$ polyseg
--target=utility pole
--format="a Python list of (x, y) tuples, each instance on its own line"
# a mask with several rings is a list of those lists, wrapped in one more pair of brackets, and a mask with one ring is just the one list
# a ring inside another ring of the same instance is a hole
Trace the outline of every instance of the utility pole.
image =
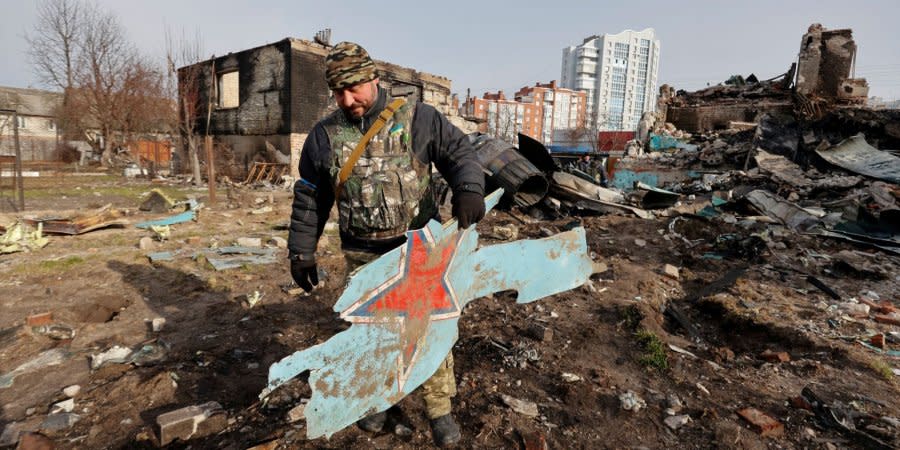
[(17, 191), (18, 205), (18, 210), (23, 212), (25, 208), (24, 197), (24, 191), (22, 171), (22, 159), (18, 126), (18, 112), (14, 109), (0, 109), (0, 112), (12, 114), (15, 155), (14, 169), (15, 173), (14, 178), (15, 190)]
[(205, 144), (207, 156), (208, 178), (208, 187), (209, 197), (208, 202), (213, 206), (216, 202), (216, 195), (213, 141), (210, 131), (211, 115), (214, 100), (218, 95), (218, 83), (215, 65), (215, 60), (212, 61), (210, 74), (211, 78), (211, 91), (208, 95), (206, 128), (205, 131)]

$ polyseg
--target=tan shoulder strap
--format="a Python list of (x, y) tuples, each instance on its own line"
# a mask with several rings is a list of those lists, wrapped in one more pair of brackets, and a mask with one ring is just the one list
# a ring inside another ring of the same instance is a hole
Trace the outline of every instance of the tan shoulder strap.
[(339, 197), (343, 185), (349, 177), (351, 172), (371, 138), (380, 131), (388, 120), (393, 116), (396, 111), (406, 103), (406, 100), (402, 98), (397, 98), (390, 103), (379, 115), (368, 131), (359, 142), (349, 157), (342, 166), (338, 176), (337, 191), (336, 193)]

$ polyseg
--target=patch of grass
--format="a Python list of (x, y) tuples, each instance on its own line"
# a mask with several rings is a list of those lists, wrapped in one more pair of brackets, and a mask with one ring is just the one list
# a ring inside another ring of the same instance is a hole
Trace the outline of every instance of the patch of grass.
[(635, 337), (642, 348), (643, 352), (637, 361), (645, 367), (655, 369), (662, 371), (668, 369), (668, 362), (664, 344), (657, 335), (647, 330), (641, 329), (635, 333)]
[(34, 200), (53, 197), (54, 198), (60, 197), (75, 198), (81, 197), (94, 198), (98, 194), (102, 197), (124, 197), (136, 201), (144, 199), (143, 194), (155, 188), (159, 190), (175, 201), (183, 201), (186, 197), (186, 191), (173, 187), (154, 187), (147, 184), (121, 184), (119, 182), (111, 183), (98, 183), (79, 185), (72, 185), (68, 184), (52, 185), (26, 186), (25, 193), (26, 199)]
[(84, 262), (85, 260), (78, 256), (72, 256), (60, 259), (48, 260), (39, 262), (39, 267), (44, 270), (53, 271), (58, 271), (56, 270), (64, 271)]
[(873, 358), (869, 360), (869, 367), (880, 376), (880, 377), (889, 382), (894, 382), (894, 375), (893, 370), (891, 365), (887, 363), (882, 359), (878, 358)]

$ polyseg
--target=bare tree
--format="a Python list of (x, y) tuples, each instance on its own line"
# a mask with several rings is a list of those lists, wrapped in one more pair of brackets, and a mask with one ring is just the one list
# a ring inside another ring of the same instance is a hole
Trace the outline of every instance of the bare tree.
[(111, 162), (114, 149), (125, 146), (138, 133), (166, 130), (164, 117), (173, 113), (174, 105), (166, 100), (163, 73), (139, 53), (129, 40), (117, 17), (93, 4), (78, 0), (45, 0), (38, 6), (39, 20), (30, 34), (26, 36), (32, 65), (44, 83), (64, 90), (64, 100), (56, 114), (69, 138), (76, 134), (92, 143), (94, 147), (102, 150), (101, 163), (107, 165)]
[[(70, 92), (74, 85), (75, 71), (75, 64), (78, 60), (80, 48), (79, 43), (82, 37), (86, 12), (90, 8), (79, 0), (44, 0), (37, 5), (37, 21), (32, 31), (25, 34), (28, 56), (35, 73), (43, 84), (61, 90), (63, 94), (63, 103), (61, 112), (66, 110)], [(76, 132), (65, 114), (58, 114), (57, 124), (64, 135), (70, 137)]]
[(123, 28), (116, 17), (108, 12), (92, 9), (85, 16), (83, 35), (80, 47), (79, 67), (75, 75), (75, 80), (78, 86), (78, 95), (86, 97), (84, 103), (103, 137), (101, 163), (105, 165), (110, 163), (117, 141), (113, 133), (120, 130), (127, 106), (125, 93), (127, 79), (133, 75), (138, 61), (137, 51), (128, 40)]
[[(190, 162), (193, 179), (196, 185), (202, 181), (198, 154), (199, 138), (196, 132), (198, 117), (201, 111), (200, 106), (202, 72), (203, 68), (197, 65), (201, 60), (202, 50), (202, 44), (198, 33), (190, 40), (182, 30), (181, 36), (176, 39), (170, 28), (165, 30), (167, 66), (167, 89), (168, 95), (177, 105), (177, 110), (170, 119), (172, 129), (177, 131), (181, 136), (181, 160)], [(178, 66), (183, 66), (179, 71)]]
[(42, 82), (65, 91), (72, 88), (74, 83), (74, 71), (73, 66), (77, 59), (79, 48), (78, 44), (83, 32), (83, 25), (86, 8), (79, 0), (44, 0), (37, 5), (38, 13), (37, 22), (31, 33), (26, 33), (25, 38), (28, 45), (27, 53), (37, 75)]

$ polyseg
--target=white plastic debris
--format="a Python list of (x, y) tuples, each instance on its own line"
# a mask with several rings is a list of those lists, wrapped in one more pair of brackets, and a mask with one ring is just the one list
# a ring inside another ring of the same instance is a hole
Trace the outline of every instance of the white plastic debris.
[(623, 410), (637, 412), (646, 407), (646, 401), (640, 397), (634, 392), (629, 390), (619, 395), (620, 404)]
[(74, 399), (70, 398), (69, 399), (53, 404), (50, 410), (50, 414), (66, 413), (73, 412), (75, 404), (74, 403)]
[(673, 416), (665, 417), (664, 422), (668, 427), (674, 431), (685, 425), (691, 421), (690, 415), (677, 415)]
[(70, 398), (77, 396), (80, 393), (81, 389), (81, 385), (71, 385), (63, 389), (63, 394)]
[(132, 350), (126, 347), (119, 346), (115, 346), (106, 351), (92, 356), (91, 357), (91, 368), (94, 370), (98, 369), (108, 362), (116, 363), (124, 363), (128, 361), (128, 357), (132, 354)]
[(158, 317), (151, 320), (151, 328), (153, 332), (160, 332), (163, 328), (166, 322), (166, 319), (162, 317)]
[(584, 379), (583, 378), (576, 374), (563, 372), (561, 376), (564, 381), (569, 382), (576, 382), (581, 381)]

